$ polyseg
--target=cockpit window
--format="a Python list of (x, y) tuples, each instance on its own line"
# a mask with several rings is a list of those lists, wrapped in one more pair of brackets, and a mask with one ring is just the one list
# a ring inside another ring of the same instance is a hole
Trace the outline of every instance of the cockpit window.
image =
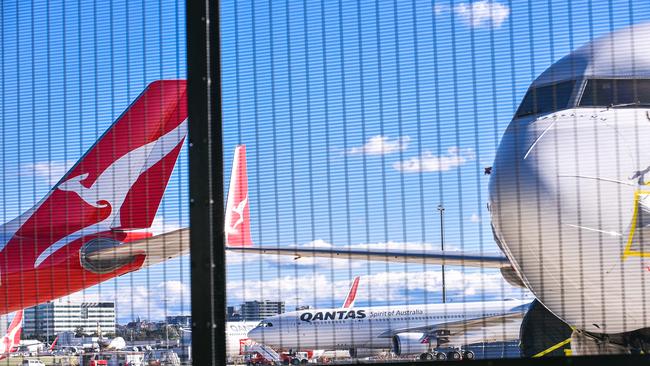
[(650, 80), (638, 79), (593, 79), (588, 81), (579, 105), (584, 106), (621, 107), (633, 107), (637, 105), (650, 105)]
[(529, 89), (520, 106), (516, 114), (517, 117), (520, 117), (553, 111), (568, 108), (575, 83), (573, 80)]

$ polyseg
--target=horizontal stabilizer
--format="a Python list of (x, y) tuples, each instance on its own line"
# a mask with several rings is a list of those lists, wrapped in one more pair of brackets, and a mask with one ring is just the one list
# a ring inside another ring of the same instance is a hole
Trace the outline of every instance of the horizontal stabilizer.
[(150, 266), (178, 256), (189, 253), (189, 229), (185, 228), (151, 237), (121, 244), (111, 247), (99, 249), (85, 254), (84, 261), (92, 263), (102, 263), (107, 267), (111, 261), (116, 262), (120, 262), (132, 257), (143, 255), (146, 257), (142, 267)]

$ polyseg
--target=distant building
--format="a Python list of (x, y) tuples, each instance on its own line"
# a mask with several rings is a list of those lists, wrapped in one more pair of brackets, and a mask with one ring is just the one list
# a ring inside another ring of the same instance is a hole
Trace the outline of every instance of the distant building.
[(91, 334), (97, 331), (98, 325), (101, 329), (102, 334), (115, 333), (116, 329), (116, 323), (115, 306), (114, 302), (101, 302), (93, 303), (87, 302), (79, 303), (57, 301), (53, 302), (49, 302), (25, 309), (23, 331), (27, 335), (33, 337), (45, 337), (50, 336), (66, 331), (75, 332), (79, 330), (86, 334)]
[(169, 325), (176, 325), (184, 327), (191, 327), (192, 322), (191, 318), (192, 319), (190, 315), (179, 315), (175, 316), (167, 316), (166, 319), (166, 323)]
[(282, 301), (271, 301), (266, 300), (262, 301), (248, 301), (241, 305), (240, 313), (241, 315), (241, 320), (246, 321), (252, 321), (261, 320), (268, 317), (275, 315), (280, 314), (285, 312), (285, 303)]
[(235, 306), (228, 306), (227, 309), (227, 321), (241, 321), (242, 319), (239, 309), (235, 308)]

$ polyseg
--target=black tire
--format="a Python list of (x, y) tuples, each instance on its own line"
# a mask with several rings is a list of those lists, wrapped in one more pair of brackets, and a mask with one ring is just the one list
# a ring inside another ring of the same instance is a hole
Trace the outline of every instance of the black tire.
[(302, 359), (300, 362), (301, 365), (307, 365), (308, 361), (307, 359)]
[(298, 366), (296, 365), (300, 365), (300, 360), (299, 360), (295, 358), (291, 360), (291, 365)]
[(474, 352), (470, 350), (465, 350), (463, 353), (463, 359), (472, 360), (474, 360), (476, 357)]
[(462, 356), (460, 352), (453, 350), (455, 351), (452, 351), (448, 352), (447, 357), (450, 360), (455, 360), (453, 361), (460, 360), (461, 360)]
[(447, 355), (443, 352), (440, 352), (435, 355), (435, 359), (439, 361), (443, 361), (447, 359)]
[(283, 359), (285, 360), (282, 360), (282, 364), (285, 365), (289, 365), (290, 363), (291, 362), (287, 359)]
[(425, 352), (420, 355), (420, 360), (427, 361), (429, 361), (434, 360), (434, 356), (433, 354), (429, 352)]

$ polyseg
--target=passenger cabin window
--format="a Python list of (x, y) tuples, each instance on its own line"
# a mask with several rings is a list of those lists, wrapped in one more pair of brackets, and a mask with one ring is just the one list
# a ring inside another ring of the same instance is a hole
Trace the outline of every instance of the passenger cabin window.
[(534, 88), (530, 88), (524, 98), (515, 116), (520, 117), (559, 110), (568, 108), (575, 83), (575, 81), (565, 81), (558, 83)]
[(588, 81), (579, 105), (582, 106), (622, 107), (633, 107), (641, 105), (650, 105), (650, 80), (636, 79), (593, 79)]

